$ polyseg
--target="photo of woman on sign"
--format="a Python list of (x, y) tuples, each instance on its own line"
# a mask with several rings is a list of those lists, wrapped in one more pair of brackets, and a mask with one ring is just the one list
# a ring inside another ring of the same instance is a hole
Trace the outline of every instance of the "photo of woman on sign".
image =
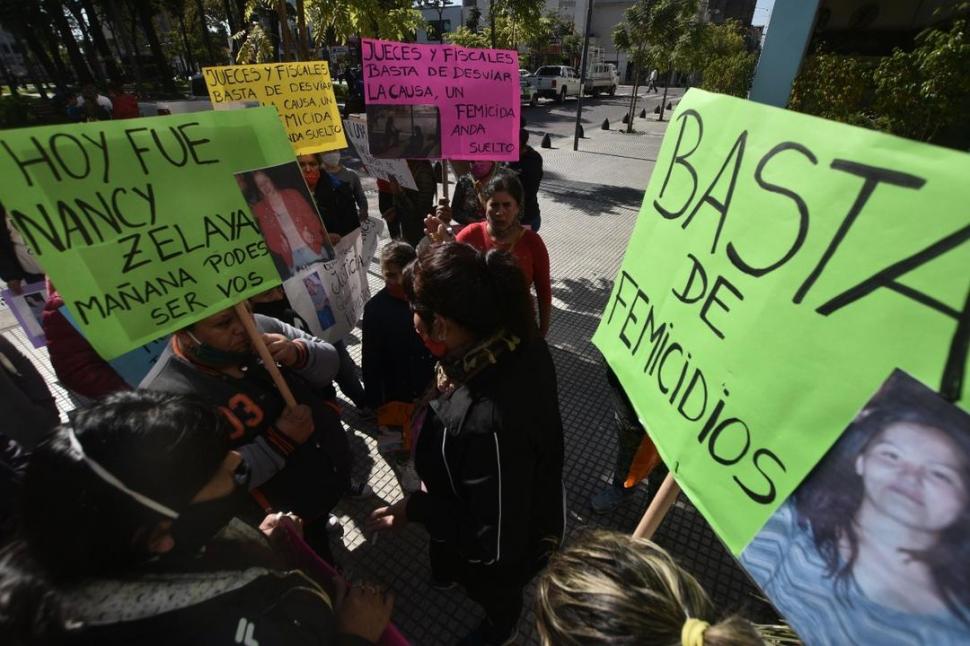
[(970, 638), (970, 415), (941, 399), (938, 395), (901, 371), (896, 370), (793, 495), (771, 518), (741, 556), (742, 564), (807, 644), (967, 644)]
[(323, 261), (332, 257), (324, 225), (314, 206), (298, 165), (293, 163), (241, 173), (236, 176), (250, 189), (243, 191), (255, 200), (250, 206), (283, 280), (290, 278), (300, 269), (314, 262)]

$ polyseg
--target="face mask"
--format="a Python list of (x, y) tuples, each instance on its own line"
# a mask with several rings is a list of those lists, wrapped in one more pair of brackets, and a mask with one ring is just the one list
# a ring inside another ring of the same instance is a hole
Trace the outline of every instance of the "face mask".
[(480, 180), (488, 176), (492, 169), (494, 163), (487, 161), (475, 161), (470, 164), (470, 171), (475, 179)]
[(403, 285), (396, 283), (385, 283), (387, 292), (393, 297), (402, 300), (406, 300), (406, 296), (405, 291)]
[(341, 157), (339, 152), (329, 152), (321, 155), (322, 163), (326, 166), (330, 167), (334, 167), (339, 166)]
[(216, 499), (188, 505), (173, 523), (171, 531), (175, 544), (173, 552), (180, 554), (194, 554), (204, 546), (236, 516), (245, 511), (249, 498), (249, 481), (250, 473), (247, 463), (241, 462), (234, 476), (236, 487), (229, 495)]
[(313, 190), (315, 189), (321, 175), (319, 170), (309, 170), (304, 173), (304, 177), (310, 189)]
[(431, 336), (418, 332), (418, 334), (425, 346), (434, 357), (441, 358), (447, 354), (448, 349), (444, 341), (436, 341)]
[(191, 354), (192, 358), (207, 366), (218, 368), (236, 366), (244, 363), (252, 357), (252, 352), (234, 352), (221, 350), (209, 344), (199, 341), (192, 332), (188, 332), (189, 337), (198, 345), (188, 349), (189, 354)]

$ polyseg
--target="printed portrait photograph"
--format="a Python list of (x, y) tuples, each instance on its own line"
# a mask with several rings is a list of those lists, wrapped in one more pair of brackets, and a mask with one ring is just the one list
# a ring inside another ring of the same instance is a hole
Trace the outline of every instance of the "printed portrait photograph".
[(854, 644), (970, 644), (970, 415), (899, 369), (888, 378), (791, 497), (775, 513), (741, 555), (742, 565), (807, 645)]
[(268, 248), (282, 280), (288, 280), (299, 270), (317, 262), (322, 262), (332, 259), (333, 254), (324, 225), (296, 160), (285, 164), (242, 172), (235, 174), (237, 183), (265, 239)]
[(439, 159), (441, 154), (440, 121), (438, 107), (429, 105), (368, 105), (366, 112), (370, 153), (373, 157), (387, 159)]

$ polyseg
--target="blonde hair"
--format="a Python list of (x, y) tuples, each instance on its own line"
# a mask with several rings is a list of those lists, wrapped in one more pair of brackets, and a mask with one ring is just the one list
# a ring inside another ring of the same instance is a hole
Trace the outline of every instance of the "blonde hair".
[[(652, 542), (613, 532), (599, 530), (584, 534), (575, 542), (552, 557), (549, 566), (539, 579), (537, 594), (537, 620), (540, 637), (544, 645), (603, 645), (675, 646), (681, 644), (682, 629), (688, 619), (712, 621), (714, 609), (705, 592), (694, 578), (678, 566), (667, 552)], [(703, 633), (703, 646), (760, 646), (764, 643), (751, 623), (738, 617), (733, 617), (711, 625)]]

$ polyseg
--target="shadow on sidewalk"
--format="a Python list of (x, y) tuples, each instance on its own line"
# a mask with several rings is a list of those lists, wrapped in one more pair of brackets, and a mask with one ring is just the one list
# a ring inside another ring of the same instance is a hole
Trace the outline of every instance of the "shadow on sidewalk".
[(586, 215), (595, 217), (604, 214), (613, 214), (623, 211), (637, 211), (643, 198), (644, 189), (619, 186), (613, 186), (567, 179), (553, 171), (545, 171), (540, 188), (541, 194), (555, 202), (563, 204), (581, 211)]

